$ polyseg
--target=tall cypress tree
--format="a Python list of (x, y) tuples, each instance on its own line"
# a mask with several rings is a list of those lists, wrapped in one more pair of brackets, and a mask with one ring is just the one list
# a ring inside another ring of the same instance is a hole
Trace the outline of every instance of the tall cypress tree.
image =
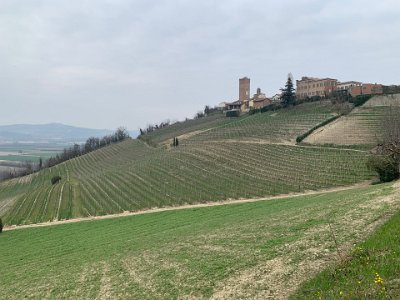
[(295, 91), (293, 84), (292, 76), (289, 72), (288, 77), (288, 78), (284, 88), (281, 89), (282, 94), (281, 95), (281, 100), (284, 107), (287, 107), (291, 105), (294, 105), (296, 100)]

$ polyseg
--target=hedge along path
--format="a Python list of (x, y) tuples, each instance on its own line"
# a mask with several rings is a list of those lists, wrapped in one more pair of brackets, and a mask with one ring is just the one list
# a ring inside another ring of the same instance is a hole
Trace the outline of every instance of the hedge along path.
[(359, 183), (349, 186), (324, 189), (316, 191), (309, 191), (301, 193), (293, 193), (261, 198), (254, 198), (234, 200), (230, 200), (215, 202), (211, 202), (194, 204), (190, 204), (172, 207), (156, 208), (149, 209), (133, 212), (125, 211), (121, 213), (87, 217), (77, 218), (65, 220), (55, 220), (51, 222), (46, 222), (34, 224), (5, 226), (3, 230), (6, 231), (15, 230), (38, 227), (44, 227), (72, 223), (96, 220), (116, 218), (137, 215), (148, 214), (166, 211), (170, 211), (186, 209), (229, 205), (255, 202), (289, 198), (332, 193), (366, 187), (370, 185), (370, 181), (364, 181), (366, 182)]

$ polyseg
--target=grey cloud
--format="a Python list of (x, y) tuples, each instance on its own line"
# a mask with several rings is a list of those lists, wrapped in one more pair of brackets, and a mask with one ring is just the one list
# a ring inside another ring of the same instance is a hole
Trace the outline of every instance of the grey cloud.
[(388, 83), (400, 83), (400, 77), (397, 72), (400, 62), (398, 54), (400, 47), (400, 5), (395, 1), (325, 1), (317, 0), (282, 1), (228, 0), (216, 1), (162, 0), (158, 1), (100, 0), (73, 1), (29, 0), (1, 0), (0, 5), (0, 96), (3, 108), (0, 113), (1, 124), (57, 122), (100, 128), (125, 125), (132, 129), (165, 119), (180, 119), (192, 115), (206, 104), (216, 104), (223, 100), (234, 100), (237, 96), (237, 78), (246, 75), (252, 78), (252, 90), (259, 86), (272, 96), (284, 83), (286, 74), (291, 71), (297, 78), (303, 75), (337, 77), (344, 80), (358, 80)]

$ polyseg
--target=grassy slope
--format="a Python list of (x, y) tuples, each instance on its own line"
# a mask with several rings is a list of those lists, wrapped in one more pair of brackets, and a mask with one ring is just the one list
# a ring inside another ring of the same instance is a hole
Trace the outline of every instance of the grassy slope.
[(304, 284), (296, 293), (292, 298), (307, 299), (313, 298), (330, 299), (340, 298), (349, 299), (399, 299), (400, 297), (400, 229), (400, 213), (398, 212), (392, 219), (381, 227), (371, 236), (366, 240), (353, 248), (351, 255), (344, 260), (339, 264), (331, 267), (322, 272), (312, 279)]
[(220, 299), (249, 298), (284, 298), (302, 282), (335, 259), (335, 246), (328, 224), (332, 224), (339, 243), (343, 250), (359, 240), (399, 206), (399, 197), (389, 197), (395, 191), (388, 184), (335, 193), (225, 206), (182, 210), (113, 219), (3, 232), (0, 236), (0, 288), (3, 298), (12, 299), (31, 298), (106, 298), (149, 299), (204, 298), (215, 297)]

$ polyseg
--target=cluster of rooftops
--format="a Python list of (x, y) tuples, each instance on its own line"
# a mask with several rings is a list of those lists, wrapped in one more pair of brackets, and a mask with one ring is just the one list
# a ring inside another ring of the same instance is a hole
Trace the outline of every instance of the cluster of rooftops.
[[(304, 76), (300, 80), (296, 80), (296, 98), (300, 100), (315, 97), (326, 98), (334, 92), (339, 91), (349, 94), (354, 97), (363, 94), (383, 94), (383, 85), (375, 83), (364, 83), (356, 81), (352, 81), (340, 82), (339, 80), (332, 78), (322, 78), (308, 77)], [(227, 111), (236, 110), (243, 112), (249, 111), (251, 109), (260, 109), (273, 103), (279, 103), (281, 100), (281, 94), (276, 94), (270, 98), (258, 88), (255, 94), (250, 98), (250, 78), (244, 77), (239, 79), (239, 99), (232, 102), (221, 102), (220, 107)]]

